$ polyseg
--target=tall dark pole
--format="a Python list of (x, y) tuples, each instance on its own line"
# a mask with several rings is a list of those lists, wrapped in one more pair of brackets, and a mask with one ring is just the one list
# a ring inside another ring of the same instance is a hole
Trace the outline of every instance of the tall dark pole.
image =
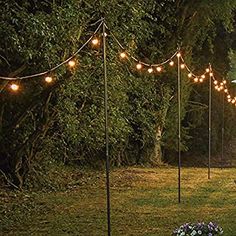
[[(181, 80), (180, 63), (180, 56), (176, 57), (178, 58), (178, 203), (182, 202), (181, 201)], [(179, 53), (178, 55), (180, 55)]]
[(209, 65), (210, 67), (209, 85), (209, 122), (208, 120), (209, 124), (209, 135), (208, 152), (209, 150), (208, 157), (208, 179), (212, 178), (211, 177), (211, 120), (212, 104), (212, 77), (211, 73), (212, 75), (212, 70), (211, 65)]
[(225, 127), (223, 126), (225, 126), (224, 122), (225, 124), (224, 119), (224, 112), (225, 106), (224, 102), (225, 98), (225, 94), (223, 91), (222, 96), (222, 133), (221, 148), (221, 168), (223, 168), (224, 152), (224, 131)]
[(108, 126), (108, 96), (107, 79), (107, 75), (106, 56), (106, 35), (105, 20), (103, 20), (102, 30), (103, 32), (103, 58), (104, 78), (104, 103), (105, 123), (105, 141), (106, 169), (106, 184), (107, 204), (107, 222), (108, 236), (111, 236), (111, 230), (110, 211), (110, 177), (109, 179), (110, 169), (109, 150), (109, 145)]

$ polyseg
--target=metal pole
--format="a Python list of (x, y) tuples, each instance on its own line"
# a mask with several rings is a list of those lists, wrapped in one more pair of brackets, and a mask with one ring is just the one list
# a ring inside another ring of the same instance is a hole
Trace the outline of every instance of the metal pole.
[(181, 201), (181, 146), (180, 148), (181, 144), (181, 80), (180, 63), (180, 57), (178, 57), (178, 203), (182, 202)]
[[(211, 177), (211, 120), (212, 104), (212, 78), (211, 74), (210, 75), (209, 78), (209, 136), (208, 151), (209, 151), (208, 156), (208, 179), (212, 178)], [(212, 73), (212, 71), (211, 64), (209, 65), (210, 69), (210, 73), (211, 73)]]
[(111, 230), (110, 211), (110, 180), (109, 176), (110, 170), (109, 148), (109, 144), (108, 127), (108, 96), (107, 79), (107, 75), (106, 56), (106, 37), (105, 20), (103, 20), (102, 30), (103, 32), (103, 59), (104, 79), (104, 102), (105, 122), (105, 141), (106, 169), (106, 185), (107, 205), (107, 222), (108, 236), (111, 236)]
[(225, 124), (223, 123), (225, 123), (224, 120), (224, 111), (225, 107), (224, 104), (225, 106), (224, 102), (225, 98), (225, 94), (223, 91), (222, 96), (222, 138), (221, 142), (222, 140), (221, 145), (222, 145), (221, 148), (221, 169), (223, 168), (224, 152), (224, 131), (225, 127), (224, 129)]

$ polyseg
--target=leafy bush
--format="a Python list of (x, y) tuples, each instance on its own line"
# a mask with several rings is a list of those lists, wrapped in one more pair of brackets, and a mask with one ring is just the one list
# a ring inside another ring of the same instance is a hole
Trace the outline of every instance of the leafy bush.
[(194, 236), (196, 235), (207, 236), (222, 235), (223, 233), (223, 229), (216, 224), (211, 222), (207, 224), (203, 223), (187, 223), (183, 225), (182, 225), (173, 232), (173, 236)]

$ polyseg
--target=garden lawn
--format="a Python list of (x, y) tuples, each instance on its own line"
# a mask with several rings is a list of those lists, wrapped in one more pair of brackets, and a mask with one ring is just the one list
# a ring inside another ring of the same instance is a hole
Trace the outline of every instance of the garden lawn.
[[(212, 169), (211, 180), (207, 180), (207, 169), (182, 168), (182, 202), (178, 205), (177, 196), (177, 168), (162, 168), (130, 168), (114, 169), (111, 173), (111, 224), (113, 236), (125, 235), (142, 236), (170, 236), (175, 228), (186, 222), (205, 222), (214, 221), (224, 228), (224, 236), (236, 236), (236, 169)], [(62, 190), (15, 193), (0, 191), (0, 235), (66, 235), (99, 236), (107, 235), (106, 228), (106, 206), (105, 177), (104, 173), (98, 171), (69, 169), (64, 181), (67, 187)]]

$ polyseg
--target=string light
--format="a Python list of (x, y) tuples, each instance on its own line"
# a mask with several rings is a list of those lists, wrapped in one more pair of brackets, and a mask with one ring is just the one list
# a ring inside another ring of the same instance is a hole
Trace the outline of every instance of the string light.
[[(218, 86), (218, 82), (214, 77), (211, 67), (205, 69), (205, 73), (201, 75), (196, 76), (189, 68), (187, 64), (185, 62), (183, 57), (182, 56), (180, 51), (176, 52), (168, 59), (159, 64), (151, 64), (149, 65), (141, 61), (140, 62), (136, 64), (136, 70), (140, 70), (145, 66), (146, 71), (149, 73), (153, 73), (154, 69), (158, 72), (162, 71), (164, 67), (164, 65), (168, 63), (170, 66), (174, 66), (175, 62), (174, 63), (173, 58), (176, 56), (181, 59), (181, 63), (180, 68), (183, 69), (187, 68), (186, 69), (188, 72), (188, 77), (190, 78), (194, 78), (194, 82), (203, 82), (206, 77), (206, 73), (209, 73), (211, 79), (211, 77), (212, 77), (214, 81), (215, 87), (216, 90), (226, 92), (224, 93), (228, 94), (227, 98), (232, 102), (230, 103), (236, 103), (236, 97), (232, 99), (226, 86), (227, 82), (224, 79), (220, 84), (219, 82), (220, 86)], [(0, 79), (6, 79), (10, 80), (19, 79), (31, 78), (35, 77), (44, 76), (51, 73), (51, 71), (55, 70), (61, 66), (67, 63), (70, 68), (74, 68), (76, 65), (76, 61), (72, 59), (81, 51), (84, 46), (90, 43), (94, 46), (96, 46), (100, 44), (100, 42), (99, 37), (94, 37), (94, 35), (97, 35), (98, 31), (102, 24), (102, 22), (94, 33), (85, 44), (70, 57), (63, 62), (54, 67), (47, 71), (33, 75), (22, 77), (15, 78), (1, 77), (0, 75)], [(19, 85), (18, 85), (14, 83), (10, 85), (11, 90), (16, 91), (19, 89)], [(52, 83), (54, 79), (50, 76), (47, 76), (43, 79), (48, 83)], [(124, 59), (130, 56), (124, 52), (120, 52), (120, 59)], [(120, 47), (124, 50), (124, 47), (117, 41)], [(134, 59), (137, 63), (139, 60), (131, 56), (130, 57)], [(104, 33), (106, 38), (107, 34), (105, 33)], [(111, 34), (110, 32), (111, 36), (113, 36), (112, 32)]]
[(169, 64), (170, 66), (174, 66), (174, 61), (170, 61)]
[(70, 60), (68, 63), (69, 67), (71, 68), (75, 67), (76, 63), (74, 60)]
[(125, 52), (121, 52), (120, 54), (120, 58), (125, 59), (127, 56)]
[(136, 66), (137, 69), (140, 70), (142, 69), (142, 64), (138, 63)]
[(181, 53), (179, 51), (176, 56), (179, 58), (180, 56), (181, 58)]
[(46, 78), (45, 76), (45, 82), (50, 83), (52, 83), (53, 79), (51, 76), (47, 76)]
[(19, 89), (19, 85), (14, 83), (13, 82), (10, 86), (10, 89), (15, 92), (16, 91), (20, 90)]
[(99, 40), (97, 38), (93, 38), (95, 39), (92, 39), (92, 43), (95, 47), (96, 46), (99, 44)]

